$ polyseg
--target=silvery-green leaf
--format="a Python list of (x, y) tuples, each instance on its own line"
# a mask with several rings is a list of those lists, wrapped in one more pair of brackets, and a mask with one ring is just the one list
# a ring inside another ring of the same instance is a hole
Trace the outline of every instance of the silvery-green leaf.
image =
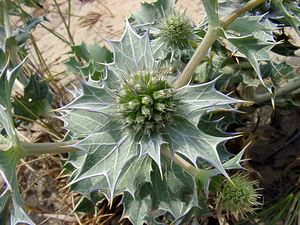
[(220, 143), (224, 142), (229, 139), (232, 139), (229, 137), (215, 137), (204, 133), (200, 130), (187, 119), (179, 116), (174, 119), (174, 120), (171, 124), (167, 126), (166, 133), (168, 140), (169, 145), (171, 150), (180, 154), (187, 158), (195, 165), (198, 158), (201, 158), (213, 165), (218, 170), (224, 175), (227, 176), (227, 174), (223, 166), (218, 154), (217, 147)]
[(145, 221), (151, 222), (151, 224), (159, 224), (158, 216), (162, 215), (167, 212), (171, 214), (174, 223), (189, 212), (194, 207), (198, 207), (198, 201), (196, 192), (194, 179), (180, 167), (166, 159), (162, 158), (162, 177), (160, 174), (159, 169), (155, 163), (153, 172), (151, 174), (151, 185), (149, 182), (140, 188), (133, 198), (127, 194), (123, 200), (125, 211), (123, 216), (129, 219), (134, 224), (141, 224)]
[(11, 108), (12, 110), (11, 101), (11, 94), (13, 86), (14, 83), (17, 75), (18, 70), (20, 66), (23, 62), (22, 62), (17, 66), (12, 68), (9, 64), (9, 59), (6, 59), (6, 58), (4, 54), (0, 49), (0, 59), (5, 61), (1, 62), (0, 63), (2, 67), (1, 69), (0, 67), (0, 120), (8, 135), (10, 135), (14, 138), (15, 138), (15, 134), (14, 127), (11, 116)]
[(144, 135), (141, 140), (140, 142), (141, 148), (141, 154), (147, 154), (156, 162), (161, 172), (161, 146), (166, 143), (160, 134), (153, 134), (149, 135)]
[(123, 169), (122, 173), (118, 182), (118, 184), (117, 188), (119, 192), (124, 191), (126, 191), (132, 195), (130, 196), (134, 196), (136, 190), (138, 190), (143, 184), (147, 182), (151, 182), (150, 178), (150, 174), (152, 170), (152, 159), (147, 155), (145, 155), (145, 156), (133, 158), (127, 162)]
[(152, 187), (153, 191), (152, 195), (153, 202), (158, 202), (158, 209), (168, 212), (173, 216), (175, 221), (184, 215), (187, 214), (192, 207), (198, 207), (198, 201), (196, 192), (194, 178), (186, 172), (181, 168), (174, 163), (165, 158), (163, 162), (165, 171), (164, 177), (161, 177), (159, 173), (155, 169), (152, 175)]
[(83, 81), (82, 84), (82, 92), (79, 97), (76, 97), (71, 103), (66, 106), (62, 108), (62, 110), (67, 109), (78, 109), (91, 111), (104, 113), (105, 114), (110, 114), (111, 110), (112, 111), (116, 109), (113, 109), (114, 95), (110, 90), (103, 87), (98, 87), (92, 86), (87, 83)]
[(92, 198), (92, 192), (93, 194), (96, 190), (98, 193), (99, 189), (102, 193), (109, 193), (109, 187), (106, 178), (103, 176), (95, 176), (97, 177), (93, 177), (87, 178), (83, 180), (78, 181), (75, 183), (71, 185), (72, 190), (75, 192), (79, 193), (85, 197), (91, 200)]
[[(4, 128), (7, 135), (7, 137), (0, 135), (0, 172), (6, 184), (3, 193), (0, 194), (0, 217), (4, 218), (2, 213), (9, 214), (9, 224), (14, 225), (18, 223), (25, 223), (30, 225), (34, 224), (23, 208), (21, 197), (19, 192), (16, 174), (16, 167), (21, 157), (20, 151), (18, 147), (19, 140), (16, 135), (12, 117), (11, 94), (14, 82), (16, 78), (18, 69), (22, 63), (15, 67), (11, 67), (9, 60), (5, 57), (4, 53), (0, 50), (0, 89), (0, 129)], [(13, 205), (6, 205), (11, 203)]]
[(207, 83), (196, 85), (188, 85), (181, 88), (177, 91), (178, 96), (180, 100), (179, 108), (184, 111), (187, 116), (191, 120), (196, 124), (198, 123), (201, 116), (205, 113), (209, 111), (228, 110), (232, 109), (229, 104), (234, 104), (242, 101), (237, 100), (230, 97), (217, 91), (214, 86), (217, 79)]
[[(229, 41), (234, 45), (236, 46), (239, 51), (240, 52), (245, 55), (249, 61), (262, 83), (265, 85), (261, 72), (260, 65), (260, 61), (266, 60), (270, 60), (269, 53), (271, 48), (276, 44), (272, 42), (268, 42), (253, 36), (254, 35), (248, 35), (250, 36), (236, 37), (229, 37)], [(272, 91), (269, 87), (266, 87), (271, 93)]]
[(107, 122), (108, 116), (102, 113), (95, 112), (82, 109), (77, 109), (79, 110), (73, 110), (62, 113), (61, 119), (67, 123), (66, 126), (68, 127), (68, 131), (72, 133), (72, 137), (78, 137), (76, 138), (84, 137), (88, 135), (96, 132), (100, 130)]
[(211, 25), (218, 26), (219, 22), (218, 13), (218, 0), (203, 0), (202, 2), (204, 6), (206, 13), (207, 11), (207, 16), (208, 24)]
[[(242, 36), (251, 34), (260, 30), (264, 30), (265, 29), (262, 23), (259, 22), (262, 20), (263, 16), (251, 16), (247, 15), (245, 16), (239, 17), (230, 24), (227, 29), (230, 30), (232, 30), (239, 33), (239, 35), (243, 35)], [(251, 24), (251, 26), (248, 25)]]
[[(122, 200), (124, 207), (124, 211), (122, 217), (124, 218), (128, 218), (132, 224), (136, 225), (143, 224), (148, 216), (152, 207), (151, 201), (151, 197), (149, 192), (148, 187), (150, 188), (150, 184), (146, 184), (142, 187), (140, 187), (140, 190), (136, 193), (134, 197), (133, 197), (127, 193), (125, 193)], [(154, 216), (153, 213), (151, 213), (152, 215), (150, 216)]]
[(300, 25), (300, 18), (299, 1), (297, 6), (297, 1), (292, 1), (276, 0), (272, 0), (271, 3), (274, 4), (277, 9), (279, 9), (282, 14), (283, 16), (284, 14), (284, 19), (293, 27), (300, 37), (299, 23)]
[(34, 224), (27, 214), (23, 208), (23, 204), (21, 198), (18, 188), (16, 173), (16, 166), (20, 159), (20, 155), (18, 149), (11, 148), (5, 151), (0, 149), (0, 172), (6, 183), (6, 188), (0, 196), (0, 215), (2, 211), (6, 206), (8, 204), (12, 201), (12, 206), (10, 218), (10, 224), (15, 225), (19, 223), (25, 223), (30, 225)]
[[(201, 170), (202, 172), (200, 176), (198, 178), (200, 179), (202, 187), (206, 194), (208, 194), (209, 190), (209, 186), (210, 184), (211, 178), (219, 174), (220, 174), (220, 172), (219, 170), (214, 168), (215, 169), (205, 170)], [(240, 153), (233, 157), (223, 164), (224, 169), (228, 170), (239, 169), (243, 169), (243, 168), (240, 163), (245, 150), (248, 146), (246, 146)]]
[(148, 34), (146, 32), (143, 36), (139, 36), (133, 29), (127, 21), (125, 31), (120, 41), (111, 41), (110, 43), (113, 49), (114, 57), (114, 62), (107, 65), (108, 72), (105, 82), (110, 86), (117, 88), (119, 88), (118, 83), (113, 83), (121, 80), (130, 78), (130, 74), (140, 71), (148, 70), (150, 71), (154, 69), (156, 64), (153, 57)]
[(175, 1), (173, 0), (157, 0), (157, 1), (153, 3), (149, 3), (143, 2), (140, 7), (136, 12), (132, 14), (131, 19), (132, 19), (138, 24), (155, 24), (163, 17), (175, 8)]
[(99, 176), (104, 176), (107, 181), (109, 189), (107, 193), (105, 193), (108, 198), (112, 199), (115, 194), (115, 189), (123, 169), (127, 162), (128, 161), (138, 154), (138, 145), (130, 136), (126, 136), (121, 137), (113, 133), (103, 132), (89, 135), (88, 137), (81, 141), (77, 144), (75, 146), (87, 152), (84, 159), (84, 163), (81, 165), (80, 172), (72, 181), (71, 184), (79, 181), (88, 178)]

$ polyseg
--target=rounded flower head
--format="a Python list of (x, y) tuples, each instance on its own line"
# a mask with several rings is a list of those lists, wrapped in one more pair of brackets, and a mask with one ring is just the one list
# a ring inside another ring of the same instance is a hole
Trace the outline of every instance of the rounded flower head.
[(167, 16), (164, 20), (161, 25), (161, 32), (160, 34), (163, 39), (171, 46), (175, 46), (179, 48), (182, 48), (186, 46), (193, 33), (193, 29), (192, 25), (190, 21), (184, 14), (174, 11), (173, 13)]
[(175, 91), (162, 76), (157, 73), (155, 73), (148, 71), (141, 71), (133, 74), (131, 80), (124, 81), (117, 93), (118, 112), (121, 114), (122, 122), (129, 130), (134, 132), (141, 131), (146, 133), (150, 133), (154, 131), (159, 131), (172, 120), (172, 114), (176, 109), (177, 101), (174, 95)]
[(258, 189), (253, 186), (257, 184), (257, 181), (252, 181), (248, 180), (247, 175), (242, 173), (236, 175), (231, 178), (232, 182), (231, 183), (228, 179), (225, 184), (222, 190), (219, 194), (217, 198), (217, 209), (220, 211), (225, 211), (228, 216), (233, 215), (237, 220), (239, 216), (245, 217), (246, 213), (253, 213), (257, 206), (261, 205), (259, 199), (261, 195), (258, 193)]

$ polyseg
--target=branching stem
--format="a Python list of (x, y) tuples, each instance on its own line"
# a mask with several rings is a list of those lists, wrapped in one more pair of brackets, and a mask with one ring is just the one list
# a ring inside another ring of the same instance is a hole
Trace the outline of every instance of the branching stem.
[(20, 142), (20, 149), (22, 156), (29, 156), (45, 154), (60, 154), (62, 153), (75, 152), (80, 150), (74, 146), (74, 142), (63, 142), (43, 143), (30, 143)]
[(175, 163), (183, 169), (190, 173), (192, 176), (196, 178), (200, 172), (200, 169), (199, 169), (188, 162), (181, 157), (177, 154), (172, 154), (170, 150), (167, 146), (162, 146), (161, 149), (161, 153), (169, 159)]
[(215, 41), (219, 36), (218, 33), (218, 29), (214, 28), (209, 28), (208, 31), (201, 42), (197, 48), (195, 52), (180, 76), (176, 81), (174, 87), (177, 89), (189, 83), (193, 73), (201, 60), (205, 57), (209, 49)]
[(264, 0), (251, 0), (241, 7), (235, 10), (230, 14), (224, 17), (220, 20), (221, 24), (225, 29), (236, 19), (240, 16), (247, 12), (248, 11), (261, 4), (266, 1)]
[[(220, 29), (226, 29), (230, 23), (231, 23), (237, 18), (241, 15), (257, 6), (265, 1), (263, 0), (252, 0), (247, 3), (241, 7), (233, 11), (231, 14), (220, 19), (220, 27), (217, 26), (213, 24), (210, 24), (208, 30), (200, 44), (198, 46), (190, 61), (189, 62), (177, 80), (174, 85), (175, 88), (179, 88), (187, 84), (190, 80), (195, 70), (201, 61), (206, 55), (208, 51), (212, 45), (217, 39), (218, 37), (222, 35), (222, 32), (219, 32)], [(208, 11), (207, 14), (209, 13)]]
[[(195, 52), (180, 76), (179, 77), (174, 84), (174, 87), (177, 89), (189, 83), (189, 82), (192, 77), (192, 75), (199, 64), (213, 44), (222, 34), (221, 30), (227, 28), (230, 23), (231, 23), (241, 15), (252, 9), (260, 4), (264, 2), (264, 0), (252, 0), (247, 3), (241, 7), (235, 10), (229, 15), (224, 17), (219, 20), (217, 18), (217, 7), (215, 4), (213, 8), (208, 8), (211, 4), (206, 0), (202, 0), (205, 7), (206, 13), (211, 16), (208, 17), (210, 23), (208, 29), (208, 30), (200, 44), (198, 46)], [(162, 148), (162, 153), (171, 160), (184, 169), (189, 172), (195, 177), (200, 173), (199, 169), (189, 163), (177, 154), (172, 155), (167, 147)], [(270, 97), (268, 93), (260, 97), (262, 100), (267, 98), (268, 100)], [(282, 93), (279, 91), (279, 89), (277, 93)]]
[(9, 6), (8, 0), (4, 0), (3, 3), (3, 14), (4, 24), (5, 28), (6, 38), (8, 38), (12, 35), (9, 19), (9, 10), (8, 6)]
[[(300, 88), (300, 78), (296, 78), (290, 80), (281, 87), (277, 89), (276, 89), (275, 93), (275, 97), (281, 96), (291, 92), (292, 91), (296, 90), (296, 89)], [(260, 105), (270, 100), (272, 96), (271, 93), (267, 92), (268, 93), (261, 94), (257, 94), (254, 98), (254, 100), (255, 104)]]

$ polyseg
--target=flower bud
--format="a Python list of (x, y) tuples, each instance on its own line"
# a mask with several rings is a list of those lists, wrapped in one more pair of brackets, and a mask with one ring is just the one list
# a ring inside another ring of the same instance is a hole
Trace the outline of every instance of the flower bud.
[(156, 103), (154, 106), (155, 109), (161, 112), (164, 112), (166, 109), (166, 105), (161, 103)]
[(153, 101), (151, 97), (147, 95), (148, 96), (144, 96), (142, 99), (142, 104), (147, 106), (151, 106), (153, 103)]
[(131, 117), (126, 117), (125, 120), (125, 124), (127, 125), (131, 125), (135, 122), (134, 121)]
[(152, 113), (152, 108), (146, 106), (142, 106), (141, 111), (142, 115), (143, 115), (147, 117), (151, 117)]
[(134, 99), (135, 100), (132, 100), (128, 102), (128, 106), (129, 110), (135, 111), (136, 110), (137, 110), (140, 104), (139, 101)]
[(136, 91), (141, 91), (141, 85), (139, 84), (134, 84), (133, 87), (135, 90)]
[(166, 95), (165, 96), (165, 91), (164, 90), (161, 90), (157, 91), (153, 93), (153, 97), (155, 100), (164, 99)]
[(145, 117), (141, 115), (137, 115), (135, 120), (137, 124), (143, 124), (145, 121)]
[(159, 113), (155, 113), (153, 116), (154, 121), (158, 123), (162, 121), (163, 119), (162, 115)]
[(120, 104), (118, 107), (117, 111), (121, 113), (123, 113), (127, 111), (127, 108), (125, 104)]
[(229, 214), (233, 215), (237, 220), (240, 214), (243, 218), (246, 213), (254, 211), (258, 205), (262, 205), (259, 201), (260, 194), (258, 193), (258, 189), (255, 189), (254, 185), (258, 183), (255, 181), (248, 180), (247, 175), (242, 173), (236, 175), (231, 178), (232, 182), (227, 180), (222, 191), (218, 194), (216, 203), (218, 211), (225, 211), (228, 217)]
[(119, 91), (120, 98), (121, 97), (125, 97), (127, 94), (127, 92), (123, 89)]

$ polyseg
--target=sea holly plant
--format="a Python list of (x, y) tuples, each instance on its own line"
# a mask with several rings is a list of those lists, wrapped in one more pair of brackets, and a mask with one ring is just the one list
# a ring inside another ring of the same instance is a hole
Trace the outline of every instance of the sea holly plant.
[[(217, 79), (201, 84), (195, 84), (190, 82), (196, 68), (217, 39), (230, 40), (245, 56), (252, 55), (251, 65), (256, 67), (256, 60), (263, 58), (271, 47), (253, 39), (257, 33), (240, 37), (241, 32), (232, 34), (226, 31), (230, 24), (238, 29), (238, 24), (232, 24), (239, 16), (263, 2), (262, 0), (252, 0), (219, 20), (218, 11), (218, 0), (202, 0), (206, 10), (208, 25), (204, 36), (183, 72), (175, 78), (168, 69), (168, 62), (156, 55), (159, 50), (159, 45), (154, 45), (151, 30), (140, 30), (138, 26), (127, 22), (122, 38), (118, 41), (109, 41), (113, 51), (113, 59), (111, 63), (98, 64), (90, 48), (84, 45), (73, 47), (75, 55), (85, 61), (82, 68), (78, 65), (72, 68), (78, 71), (84, 69), (80, 82), (80, 88), (73, 90), (74, 97), (73, 101), (57, 110), (68, 131), (66, 141), (51, 143), (24, 143), (18, 136), (12, 120), (14, 111), (11, 101), (11, 93), (20, 65), (15, 65), (9, 61), (9, 56), (1, 51), (0, 102), (1, 141), (0, 160), (0, 172), (5, 181), (0, 198), (0, 221), (9, 224), (25, 223), (34, 224), (25, 212), (17, 186), (16, 167), (20, 158), (32, 155), (70, 153), (66, 165), (72, 168), (69, 186), (90, 200), (93, 193), (100, 192), (112, 204), (114, 196), (122, 195), (121, 203), (124, 207), (122, 218), (127, 218), (134, 224), (159, 224), (163, 223), (186, 224), (191, 215), (195, 218), (208, 215), (207, 198), (210, 191), (210, 182), (216, 175), (223, 175), (229, 186), (234, 193), (217, 193), (221, 197), (216, 207), (220, 212), (224, 211), (228, 214), (238, 215), (253, 211), (258, 195), (255, 191), (250, 191), (241, 204), (245, 204), (247, 209), (228, 208), (231, 194), (238, 197), (242, 192), (233, 182), (243, 182), (252, 186), (255, 182), (244, 182), (247, 178), (230, 178), (227, 170), (242, 169), (240, 162), (244, 151), (233, 157), (222, 157), (226, 152), (223, 143), (234, 137), (217, 130), (215, 123), (203, 122), (203, 116), (218, 111), (236, 111), (235, 105), (244, 101), (233, 98), (218, 91), (215, 87)], [(182, 15), (172, 11), (170, 21), (164, 21), (166, 26), (180, 24), (176, 17)], [(164, 38), (177, 34), (171, 29)], [(251, 40), (251, 50), (245, 45), (246, 40)], [(99, 76), (94, 77), (89, 74), (96, 70)], [(174, 42), (169, 45), (174, 47), (179, 42)], [(163, 1), (157, 1), (163, 9)], [(263, 54), (255, 58), (261, 49)], [(267, 36), (266, 31), (258, 34)], [(166, 15), (168, 10), (162, 10)], [(213, 128), (208, 131), (209, 125)]]
[[(137, 225), (148, 218), (156, 217), (167, 212), (171, 213), (175, 220), (181, 218), (193, 207), (198, 207), (195, 182), (193, 181), (202, 171), (196, 167), (197, 161), (201, 159), (206, 161), (216, 168), (219, 173), (228, 176), (218, 155), (217, 146), (228, 139), (224, 137), (216, 137), (203, 133), (197, 126), (201, 115), (208, 111), (230, 109), (230, 104), (241, 102), (221, 93), (214, 89), (214, 81), (209, 83), (196, 85), (187, 85), (177, 90), (172, 87), (171, 80), (153, 57), (148, 34), (140, 36), (134, 32), (131, 26), (127, 22), (125, 31), (120, 42), (111, 42), (114, 52), (114, 62), (107, 65), (107, 77), (101, 83), (90, 80), (82, 82), (82, 91), (75, 94), (75, 100), (60, 110), (65, 113), (62, 117), (73, 139), (83, 139), (72, 146), (82, 150), (71, 154), (69, 161), (75, 168), (70, 184), (79, 192), (99, 190), (110, 200), (116, 195), (126, 193), (124, 198), (125, 210), (124, 215)], [(172, 162), (175, 153), (183, 157), (187, 171)], [(171, 190), (180, 192), (170, 197), (157, 197)], [(181, 192), (175, 188), (176, 183), (183, 186)], [(136, 210), (137, 206), (141, 210), (138, 216)], [(160, 193), (159, 187), (166, 189)], [(189, 183), (189, 188), (183, 185)], [(150, 217), (150, 212), (156, 213)]]

